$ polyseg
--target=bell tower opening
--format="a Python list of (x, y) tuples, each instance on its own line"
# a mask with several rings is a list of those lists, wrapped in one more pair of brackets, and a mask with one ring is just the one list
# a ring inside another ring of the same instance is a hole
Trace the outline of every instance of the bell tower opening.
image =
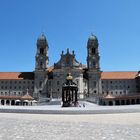
[(92, 55), (95, 55), (96, 53), (96, 49), (94, 48), (91, 49)]
[(40, 48), (40, 54), (43, 55), (44, 53), (44, 48)]

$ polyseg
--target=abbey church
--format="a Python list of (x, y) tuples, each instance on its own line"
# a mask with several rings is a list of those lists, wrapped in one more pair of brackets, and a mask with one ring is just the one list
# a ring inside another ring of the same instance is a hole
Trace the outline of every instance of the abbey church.
[(73, 80), (78, 86), (78, 100), (83, 99), (92, 101), (97, 103), (101, 105), (123, 105), (136, 104), (140, 104), (140, 72), (136, 71), (130, 72), (105, 72), (101, 71), (100, 66), (99, 43), (97, 38), (95, 35), (91, 35), (87, 40), (87, 46), (85, 46), (87, 52), (87, 56), (82, 56), (87, 58), (87, 65), (83, 65), (77, 61), (75, 52), (68, 49), (64, 52), (62, 51), (60, 58), (53, 66), (49, 67), (49, 55), (48, 57), (49, 46), (46, 38), (43, 33), (37, 40), (36, 46), (35, 67), (34, 72), (0, 72), (0, 105), (16, 105), (22, 102), (26, 102), (30, 101), (35, 100), (39, 102), (44, 102), (48, 99), (57, 98), (61, 98), (62, 94), (62, 86), (65, 82), (67, 73), (71, 73)]
[(101, 73), (99, 65), (99, 59), (100, 59), (99, 55), (98, 46), (98, 42), (97, 38), (93, 35), (90, 36), (88, 40), (87, 47), (87, 53), (88, 51), (87, 60), (87, 67), (83, 65), (76, 60), (75, 53), (74, 51), (70, 52), (68, 48), (65, 54), (63, 50), (58, 62), (54, 63), (54, 66), (50, 68), (48, 66), (48, 60), (49, 62), (48, 55), (48, 44), (45, 36), (43, 35), (37, 39), (37, 45), (36, 64), (35, 73), (34, 71), (35, 77), (34, 97), (37, 97), (39, 92), (40, 98), (42, 98), (46, 97), (46, 93), (54, 98), (60, 98), (62, 93), (62, 86), (65, 81), (67, 73), (71, 73), (73, 77), (74, 82), (78, 85), (78, 88), (79, 98), (83, 98), (86, 96), (94, 96), (99, 94), (97, 93), (101, 93)]

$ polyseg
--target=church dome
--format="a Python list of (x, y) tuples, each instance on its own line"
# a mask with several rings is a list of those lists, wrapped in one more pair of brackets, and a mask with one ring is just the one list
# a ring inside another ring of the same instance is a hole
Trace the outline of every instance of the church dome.
[(48, 44), (47, 41), (46, 37), (43, 33), (38, 37), (37, 42), (38, 45), (43, 44)]
[(97, 41), (97, 37), (95, 35), (91, 34), (88, 39), (90, 41)]
[(44, 34), (40, 34), (42, 35), (38, 37), (38, 41), (46, 41), (46, 36)]

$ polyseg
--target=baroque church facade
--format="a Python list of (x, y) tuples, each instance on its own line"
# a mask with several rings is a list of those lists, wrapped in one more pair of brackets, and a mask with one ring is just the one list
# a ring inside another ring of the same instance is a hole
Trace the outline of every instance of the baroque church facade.
[(59, 61), (55, 63), (52, 67), (48, 67), (49, 58), (48, 55), (48, 43), (46, 38), (43, 34), (42, 36), (38, 38), (37, 43), (36, 64), (35, 73), (34, 71), (35, 77), (34, 97), (36, 97), (40, 96), (40, 98), (45, 99), (46, 95), (49, 97), (56, 98), (61, 98), (62, 90), (62, 86), (65, 81), (67, 73), (71, 73), (73, 77), (73, 81), (78, 85), (78, 96), (83, 99), (86, 96), (95, 96), (99, 95), (100, 92), (101, 94), (101, 73), (99, 63), (100, 58), (98, 48), (98, 41), (96, 37), (97, 36), (91, 35), (89, 38), (87, 44), (87, 67), (83, 65), (76, 60), (75, 53), (74, 51), (70, 52), (68, 48), (65, 54), (63, 50), (62, 52)]
[(61, 98), (62, 94), (62, 86), (66, 79), (66, 75), (70, 72), (73, 77), (73, 81), (77, 84), (78, 88), (78, 99), (84, 99), (92, 101), (102, 105), (117, 105), (136, 104), (140, 104), (140, 72), (135, 71), (133, 72), (105, 72), (101, 71), (100, 66), (99, 43), (97, 38), (95, 35), (91, 35), (88, 39), (86, 48), (87, 50), (87, 65), (83, 65), (76, 60), (75, 53), (74, 51), (70, 52), (68, 48), (66, 52), (62, 51), (60, 58), (53, 66), (49, 67), (49, 55), (48, 57), (49, 46), (46, 38), (43, 33), (37, 40), (36, 46), (37, 50), (36, 49), (35, 64), (35, 70), (32, 72), (0, 72), (0, 104), (5, 105), (5, 104), (10, 105), (15, 105), (19, 102), (31, 101), (34, 99), (40, 102), (45, 102), (49, 98)]

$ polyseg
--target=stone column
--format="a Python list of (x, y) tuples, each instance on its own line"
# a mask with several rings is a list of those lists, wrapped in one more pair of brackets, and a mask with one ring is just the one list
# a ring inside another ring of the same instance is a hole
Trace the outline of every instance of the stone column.
[(11, 100), (9, 100), (9, 104), (11, 107)]
[(113, 102), (113, 106), (117, 105), (115, 104), (115, 100), (111, 101)]
[(121, 105), (121, 100), (119, 100), (119, 105)]
[(132, 99), (129, 99), (130, 106), (132, 103)]
[(137, 99), (135, 99), (135, 104), (137, 104)]
[(6, 105), (6, 99), (4, 99), (4, 105)]
[(126, 100), (124, 100), (124, 105), (126, 105)]
[(105, 104), (108, 105), (109, 105), (108, 99), (106, 102), (105, 100)]

